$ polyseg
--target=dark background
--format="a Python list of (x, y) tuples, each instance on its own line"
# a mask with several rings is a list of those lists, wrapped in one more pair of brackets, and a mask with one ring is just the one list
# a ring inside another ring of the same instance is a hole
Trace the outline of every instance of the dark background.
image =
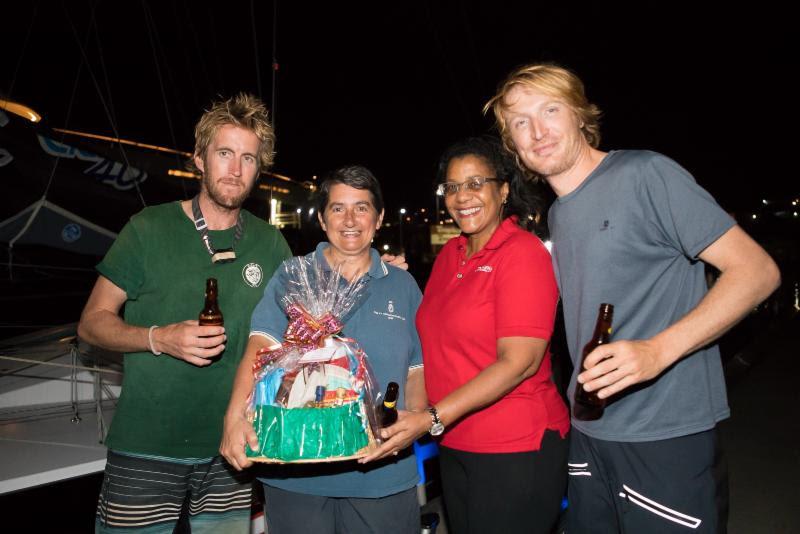
[(431, 207), (433, 172), (437, 156), (447, 144), (463, 136), (484, 133), (492, 124), (480, 111), (498, 83), (514, 66), (533, 61), (555, 61), (576, 71), (585, 81), (589, 96), (604, 111), (602, 148), (646, 148), (664, 152), (689, 169), (728, 211), (748, 210), (764, 199), (789, 199), (799, 192), (789, 163), (797, 116), (794, 54), (789, 51), (796, 29), (788, 10), (770, 2), (713, 4), (640, 1), (623, 8), (610, 3), (492, 2), (279, 2), (276, 20), (274, 1), (73, 1), (6, 2), (0, 10), (0, 44), (3, 55), (0, 93), (39, 110), (49, 125), (110, 135), (118, 132), (121, 137), (191, 151), (193, 125), (210, 100), (242, 90), (258, 93), (272, 107), (272, 56), (277, 55), (276, 127), (278, 139), (275, 171), (304, 181), (344, 163), (362, 163), (371, 168), (384, 184), (389, 209)]
[[(391, 221), (401, 206), (411, 210), (433, 207), (432, 185), (436, 159), (446, 145), (462, 137), (487, 132), (493, 123), (480, 112), (502, 78), (515, 66), (536, 61), (554, 61), (576, 71), (586, 84), (589, 97), (604, 110), (602, 149), (643, 148), (663, 152), (685, 166), (769, 251), (781, 265), (784, 283), (776, 295), (721, 340), (724, 360), (739, 363), (748, 346), (764, 347), (764, 354), (792, 356), (789, 349), (773, 349), (769, 342), (796, 343), (785, 332), (771, 329), (798, 306), (798, 219), (792, 219), (791, 201), (800, 197), (793, 161), (798, 114), (795, 78), (797, 19), (776, 2), (638, 2), (630, 4), (559, 2), (290, 2), (271, 0), (227, 0), (223, 2), (78, 0), (64, 1), (10, 0), (0, 4), (0, 96), (24, 103), (41, 113), (47, 125), (126, 138), (191, 151), (194, 123), (211, 101), (243, 90), (259, 94), (275, 112), (278, 154), (274, 171), (303, 181), (349, 162), (370, 166), (383, 184)], [(21, 529), (42, 509), (45, 521), (65, 532), (91, 531), (99, 475), (3, 497), (3, 509), (14, 510)], [(36, 310), (36, 324), (20, 326), (16, 308), (3, 300), (2, 335), (18, 331), (76, 320), (94, 278), (93, 272), (66, 285), (73, 300), (57, 302), (49, 292), (45, 306), (31, 297), (25, 310)], [(733, 479), (734, 503), (784, 502), (756, 494), (766, 468), (754, 461), (754, 478)], [(754, 452), (746, 455), (763, 461), (761, 433), (742, 426), (732, 436), (755, 436)], [(789, 512), (766, 510), (751, 505), (757, 525)], [(789, 212), (789, 219), (765, 214), (764, 200)], [(24, 279), (10, 288), (23, 295), (30, 293)], [(276, 93), (272, 88), (272, 56), (277, 55)], [(789, 478), (774, 494), (791, 495)], [(793, 391), (769, 381), (769, 392)], [(744, 406), (762, 406), (748, 398), (741, 398)], [(412, 257), (412, 272), (422, 264)], [(752, 213), (769, 215), (752, 221)], [(61, 307), (62, 315), (45, 315)]]

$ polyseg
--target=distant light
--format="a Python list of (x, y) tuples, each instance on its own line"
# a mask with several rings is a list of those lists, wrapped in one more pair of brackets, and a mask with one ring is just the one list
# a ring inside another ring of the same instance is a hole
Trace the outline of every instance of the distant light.
[(400, 214), (406, 214), (407, 210), (405, 208), (401, 208), (400, 210)]
[(768, 201), (766, 199), (762, 199), (762, 203), (765, 205), (769, 204), (768, 203)]
[(383, 250), (386, 251), (390, 250), (389, 249), (389, 245), (388, 244), (384, 244), (383, 246)]
[(391, 223), (387, 222), (384, 225), (384, 227), (391, 227)]
[(312, 178), (312, 180), (317, 180), (317, 175), (313, 175)]
[(4, 99), (0, 99), (0, 109), (13, 113), (32, 122), (37, 122), (41, 121), (41, 117), (39, 114), (29, 107), (19, 103), (9, 101)]
[(552, 252), (552, 241), (548, 240), (547, 240), (543, 243), (545, 247), (549, 252)]
[(428, 223), (429, 221), (428, 217), (427, 219), (426, 217), (424, 220), (425, 223)]
[(309, 215), (313, 215), (313, 214), (315, 210), (315, 208), (311, 207), (309, 210)]
[(798, 216), (798, 212), (794, 211), (796, 212), (793, 212), (793, 216), (796, 217)]
[(411, 217), (406, 217), (406, 221), (410, 222), (411, 221)]
[(424, 209), (423, 207), (420, 211), (422, 212), (420, 213), (425, 213), (426, 211), (425, 207)]
[(297, 208), (296, 211), (299, 214), (303, 213), (302, 212), (302, 208)]
[(445, 223), (443, 221), (439, 221), (439, 225), (443, 225)]
[(797, 201), (795, 199), (793, 202), (792, 200), (792, 205), (795, 206), (797, 205)]
[[(284, 188), (272, 185), (263, 184), (259, 184), (259, 189), (267, 191), (272, 191), (278, 193), (287, 194), (290, 192), (289, 189)], [(197, 178), (199, 179), (202, 177), (198, 175)]]
[(757, 215), (755, 214), (754, 214), (752, 215), (752, 219), (755, 219), (753, 220), (757, 219)]
[(188, 178), (200, 178), (200, 175), (191, 172), (174, 169), (168, 169), (168, 175), (181, 177)]

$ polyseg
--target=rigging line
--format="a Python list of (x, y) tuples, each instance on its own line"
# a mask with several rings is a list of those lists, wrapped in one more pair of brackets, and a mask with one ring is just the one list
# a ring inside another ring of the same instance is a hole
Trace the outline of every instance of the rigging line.
[(13, 73), (7, 93), (7, 100), (12, 100), (13, 92), (17, 77), (22, 64), (30, 37), (31, 36), (39, 5), (39, 1), (34, 3), (32, 16), (25, 36), (17, 63)]
[[(115, 137), (120, 138), (116, 124), (111, 115), (106, 100), (103, 96), (102, 91), (96, 78), (93, 72), (84, 46), (80, 42), (78, 37), (77, 30), (62, 0), (62, 5), (64, 9), (65, 17), (68, 22), (73, 35), (79, 47), (83, 61), (87, 67), (87, 71), (98, 95), (100, 102), (108, 120)], [(131, 166), (126, 150), (122, 144), (118, 144), (119, 149), (126, 166), (126, 172)], [(147, 204), (143, 196), (137, 179), (133, 179), (133, 183), (139, 198), (145, 208)], [(90, 29), (94, 17), (92, 16), (90, 20)], [(92, 11), (94, 11), (97, 4), (92, 5)], [(86, 33), (88, 38), (89, 32)]]
[(258, 95), (259, 99), (263, 97), (261, 79), (260, 63), (256, 27), (256, 23), (254, 1), (250, 0), (250, 4), (251, 26), (254, 50), (256, 73)]
[[(141, 0), (141, 4), (143, 9), (148, 38), (156, 70), (161, 95), (169, 131), (173, 146), (177, 148), (177, 140), (166, 93), (160, 64), (158, 54), (160, 48), (163, 56), (163, 48), (157, 40), (157, 29), (152, 14), (145, 0)], [(188, 196), (184, 180), (181, 180), (185, 198)], [(179, 168), (183, 166), (183, 162), (176, 156)], [(164, 59), (166, 64), (166, 55)]]
[(202, 91), (201, 86), (195, 79), (195, 74), (205, 82), (205, 88), (207, 93), (212, 93), (212, 85), (205, 60), (193, 61), (188, 52), (190, 49), (202, 58), (201, 46), (195, 26), (196, 10), (189, 10), (185, 0), (181, 0), (180, 5), (182, 13), (177, 12), (178, 7), (177, 3), (173, 3), (174, 16), (175, 20), (180, 20), (187, 24), (189, 37), (185, 37), (183, 33), (183, 25), (177, 25), (180, 33), (179, 38), (181, 42), (186, 43), (193, 42), (194, 46), (184, 46), (180, 47), (184, 54), (184, 60), (186, 65), (192, 67), (187, 69), (193, 92), (193, 110), (201, 109), (206, 103), (199, 98), (198, 91)]
[(119, 124), (115, 112), (115, 107), (112, 98), (112, 93), (107, 70), (104, 59), (98, 26), (95, 16), (95, 12), (93, 9), (91, 16), (90, 30), (92, 26), (94, 30), (94, 35), (98, 53), (101, 68), (103, 75), (106, 88), (107, 96), (109, 103), (110, 113), (113, 121), (117, 124)]
[[(278, 0), (273, 0), (273, 20), (272, 43), (272, 63), (271, 67), (272, 71), (272, 82), (271, 107), (270, 111), (272, 115), (272, 121), (273, 134), (276, 133), (277, 124), (276, 120), (277, 116), (276, 112), (277, 104), (277, 78), (279, 65), (277, 58), (277, 28), (278, 6)], [(275, 146), (277, 143), (277, 135), (275, 138)]]
[[(192, 24), (188, 15), (185, 3), (181, 1), (181, 6), (184, 12), (179, 15), (177, 2), (171, 2), (173, 19), (182, 22), (181, 24), (176, 24), (175, 29), (180, 43), (188, 43), (185, 26), (183, 25), (188, 24), (190, 33)], [(191, 47), (187, 46), (181, 46), (179, 47), (183, 55), (183, 61), (187, 67), (182, 76), (187, 76), (193, 93), (193, 102), (192, 109), (195, 110), (199, 108), (197, 96), (197, 91), (198, 85), (195, 79), (195, 69), (188, 52)], [(189, 194), (187, 187), (186, 180), (180, 180), (180, 183), (184, 199), (189, 199)], [(182, 160), (176, 156), (176, 164), (181, 168), (186, 168), (186, 159)], [(188, 98), (184, 93), (183, 99), (177, 97), (178, 105), (185, 106)], [(186, 117), (186, 107), (181, 107), (181, 117)]]
[(204, 36), (207, 37), (210, 44), (210, 48), (212, 52), (209, 57), (213, 58), (215, 71), (212, 74), (216, 81), (210, 89), (210, 93), (216, 94), (221, 100), (221, 95), (229, 93), (227, 83), (228, 77), (223, 69), (220, 58), (221, 54), (218, 53), (221, 49), (218, 43), (217, 38), (216, 22), (219, 22), (215, 16), (216, 12), (212, 12), (212, 2), (206, 2), (204, 11), (208, 28)]
[[(65, 118), (64, 127), (68, 127), (71, 119), (71, 115), (84, 62), (82, 59), (78, 66), (68, 104)], [(53, 159), (53, 163), (46, 187), (43, 193), (42, 199), (46, 199), (58, 168), (61, 158), (57, 157)], [(61, 5), (66, 16), (66, 7), (63, 0), (62, 0)], [(62, 133), (58, 141), (63, 142), (66, 134)], [(91, 5), (92, 13), (98, 4), (94, 3)], [(75, 33), (76, 40), (80, 49), (81, 45)], [(86, 41), (88, 44), (88, 37), (89, 33), (87, 31)]]

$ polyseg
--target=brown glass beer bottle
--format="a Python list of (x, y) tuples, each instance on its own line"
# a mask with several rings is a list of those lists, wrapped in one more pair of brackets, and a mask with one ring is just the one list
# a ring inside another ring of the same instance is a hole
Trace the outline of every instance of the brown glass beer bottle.
[(199, 325), (210, 326), (224, 326), (223, 316), (218, 304), (218, 293), (217, 280), (214, 278), (208, 278), (206, 282), (205, 299), (205, 305), (199, 316)]
[(386, 427), (390, 426), (396, 422), (398, 418), (398, 414), (396, 406), (399, 392), (399, 385), (395, 382), (388, 382), (386, 393), (378, 410), (381, 426)]
[[(581, 383), (576, 383), (573, 406), (573, 414), (576, 419), (584, 421), (597, 420), (602, 416), (607, 401), (598, 397), (596, 391), (586, 392)], [(588, 354), (598, 346), (609, 342), (612, 327), (613, 313), (614, 306), (603, 302), (599, 309), (598, 316), (592, 339), (583, 348), (580, 368), (580, 372), (586, 371), (585, 360)]]

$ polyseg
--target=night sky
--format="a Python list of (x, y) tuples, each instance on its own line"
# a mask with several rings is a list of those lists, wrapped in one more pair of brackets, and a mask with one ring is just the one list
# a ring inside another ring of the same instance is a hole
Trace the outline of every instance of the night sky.
[[(304, 180), (346, 163), (362, 163), (371, 168), (383, 183), (389, 209), (431, 206), (435, 160), (445, 146), (462, 137), (486, 132), (492, 124), (480, 111), (506, 73), (517, 65), (534, 61), (554, 61), (575, 70), (585, 81), (590, 99), (604, 111), (602, 148), (647, 148), (665, 153), (689, 169), (727, 210), (745, 209), (765, 198), (785, 199), (799, 194), (795, 169), (789, 165), (797, 122), (796, 87), (790, 80), (798, 63), (789, 49), (797, 28), (786, 10), (764, 1), (734, 8), (730, 2), (698, 11), (701, 3), (637, 2), (634, 8), (616, 8), (605, 2), (567, 9), (543, 2), (279, 2), (277, 17), (277, 158), (274, 171)], [(187, 150), (193, 147), (192, 128), (201, 111), (212, 99), (244, 90), (259, 94), (272, 105), (273, 2), (229, 0), (216, 3), (181, 1), (81, 1), (57, 2), (6, 2), (0, 10), (0, 41), (4, 58), (0, 83), (0, 94), (34, 107), (51, 126), (115, 135), (103, 99), (122, 137)]]

